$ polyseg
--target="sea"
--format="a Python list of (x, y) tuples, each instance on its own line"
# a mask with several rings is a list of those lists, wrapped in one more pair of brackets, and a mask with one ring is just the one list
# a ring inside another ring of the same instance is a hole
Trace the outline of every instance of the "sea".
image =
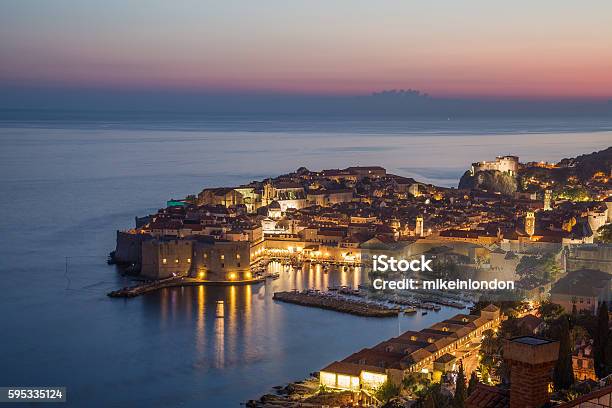
[[(273, 301), (274, 291), (359, 283), (364, 278), (352, 272), (312, 270), (282, 272), (280, 279), (250, 286), (173, 288), (131, 299), (111, 299), (105, 294), (131, 282), (106, 263), (108, 253), (114, 249), (116, 230), (134, 227), (134, 217), (153, 213), (169, 200), (200, 192), (204, 187), (233, 186), (293, 171), (300, 167), (316, 170), (363, 165), (382, 165), (388, 172), (452, 188), (472, 162), (493, 159), (498, 155), (518, 155), (521, 161), (556, 161), (612, 146), (612, 120), (593, 119), (371, 120), (324, 118), (222, 117), (137, 115), (53, 112), (30, 116), (17, 111), (0, 114), (0, 386), (67, 386), (67, 407), (234, 407), (272, 391), (272, 387), (305, 378), (328, 364), (406, 330), (419, 330), (458, 312), (454, 309), (388, 319), (365, 318)], [(224, 300), (225, 314), (219, 318), (215, 308), (218, 300)]]

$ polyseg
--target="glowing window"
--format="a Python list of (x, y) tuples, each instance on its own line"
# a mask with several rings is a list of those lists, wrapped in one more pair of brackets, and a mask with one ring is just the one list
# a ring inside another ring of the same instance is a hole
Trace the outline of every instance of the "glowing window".
[(362, 371), (361, 376), (363, 383), (368, 386), (372, 388), (378, 387), (382, 384), (387, 380), (387, 375), (385, 374), (374, 373), (366, 371)]
[(336, 387), (336, 375), (335, 373), (323, 372), (324, 371), (320, 372), (320, 380), (321, 384), (332, 387)]
[(163, 264), (166, 264), (167, 263), (167, 259), (165, 258), (163, 258), (162, 261)]
[(350, 388), (351, 384), (351, 378), (350, 376), (338, 374), (337, 379), (338, 383), (338, 387), (343, 388)]

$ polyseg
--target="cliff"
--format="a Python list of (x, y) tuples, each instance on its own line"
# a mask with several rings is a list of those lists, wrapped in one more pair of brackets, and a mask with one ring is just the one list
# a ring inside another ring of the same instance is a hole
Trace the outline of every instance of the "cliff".
[(472, 189), (485, 190), (493, 192), (498, 192), (505, 195), (512, 195), (517, 189), (517, 182), (515, 177), (507, 173), (503, 173), (498, 171), (478, 171), (473, 177), (469, 171), (466, 171), (459, 181), (459, 189)]

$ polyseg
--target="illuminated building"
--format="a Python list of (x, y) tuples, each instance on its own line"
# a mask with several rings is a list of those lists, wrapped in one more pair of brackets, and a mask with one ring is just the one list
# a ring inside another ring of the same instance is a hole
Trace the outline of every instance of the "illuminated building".
[(409, 331), (381, 343), (371, 348), (367, 348), (351, 355), (341, 361), (333, 362), (320, 371), (320, 384), (332, 388), (352, 390), (375, 388), (386, 381), (399, 385), (406, 374), (413, 372), (427, 372), (433, 368), (435, 361), (448, 354), (452, 356), (459, 348), (473, 340), (478, 342), (484, 331), (495, 327), (501, 322), (500, 309), (492, 304), (480, 311), (479, 315), (471, 315), (459, 314), (418, 332)]
[(534, 235), (535, 233), (535, 213), (532, 211), (528, 211), (525, 218), (525, 231), (530, 237)]
[(424, 235), (424, 221), (423, 217), (419, 215), (419, 216), (416, 217), (415, 228), (415, 235), (421, 237), (425, 236)]

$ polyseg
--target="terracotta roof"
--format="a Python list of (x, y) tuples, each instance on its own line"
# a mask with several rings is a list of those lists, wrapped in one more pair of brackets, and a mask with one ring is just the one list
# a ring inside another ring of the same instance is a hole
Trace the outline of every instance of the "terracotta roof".
[(492, 304), (489, 304), (489, 305), (482, 309), (483, 310), (487, 312), (496, 312), (500, 310), (499, 307), (496, 306)]
[(386, 370), (384, 368), (375, 366), (367, 365), (362, 365), (346, 362), (340, 362), (336, 361), (325, 367), (321, 371), (345, 374), (353, 376), (359, 376), (362, 371), (366, 371), (386, 374)]
[(456, 357), (448, 353), (446, 353), (442, 355), (442, 356), (435, 360), (435, 362), (442, 363), (448, 363), (452, 361), (456, 360)]
[(536, 329), (543, 321), (544, 320), (532, 314), (529, 314), (525, 316), (520, 318), (519, 318), (517, 322), (520, 326), (525, 328), (531, 332), (535, 332)]
[(359, 376), (362, 370), (361, 366), (355, 364), (335, 361), (321, 370), (322, 371), (328, 372), (345, 374), (355, 376)]
[(509, 405), (509, 391), (498, 387), (494, 387), (482, 384), (478, 384), (476, 388), (466, 400), (465, 403), (466, 408), (507, 408)]

